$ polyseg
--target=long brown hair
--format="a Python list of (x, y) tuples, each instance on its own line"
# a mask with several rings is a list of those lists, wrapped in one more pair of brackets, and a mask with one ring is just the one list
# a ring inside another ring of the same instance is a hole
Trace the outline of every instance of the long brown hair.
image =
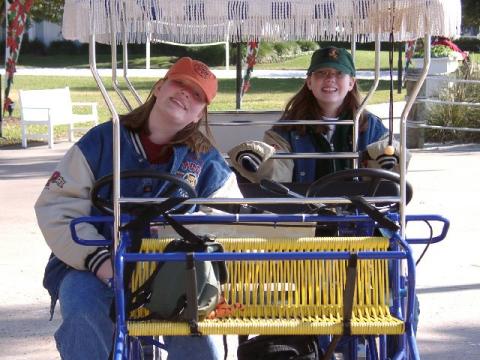
[[(203, 117), (196, 123), (192, 122), (190, 123), (178, 132), (168, 145), (172, 146), (176, 144), (185, 144), (188, 148), (196, 153), (204, 153), (211, 149), (212, 145), (212, 135), (209, 125), (208, 127), (207, 108), (205, 105)], [(137, 133), (144, 132), (150, 134), (148, 127), (148, 119), (156, 100), (154, 93), (155, 88), (162, 85), (166, 79), (159, 79), (152, 88), (145, 102), (130, 112), (119, 116), (121, 123), (128, 129)], [(204, 123), (205, 127), (205, 134), (201, 132), (200, 127), (201, 123)]]
[[(324, 115), (323, 110), (318, 103), (313, 93), (308, 87), (306, 81), (301, 89), (289, 100), (281, 117), (280, 120), (319, 120)], [(339, 110), (339, 114), (346, 117), (348, 119), (353, 119), (354, 114), (360, 106), (361, 102), (361, 97), (357, 86), (357, 82), (355, 82), (351, 91), (348, 92)], [(273, 128), (277, 130), (290, 131), (294, 130), (303, 135), (304, 135), (306, 131), (307, 125), (292, 125), (288, 126), (276, 126)], [(368, 123), (364, 114), (362, 114), (359, 121), (359, 132), (365, 131)], [(325, 133), (329, 130), (326, 125), (317, 125), (316, 130), (320, 133)]]

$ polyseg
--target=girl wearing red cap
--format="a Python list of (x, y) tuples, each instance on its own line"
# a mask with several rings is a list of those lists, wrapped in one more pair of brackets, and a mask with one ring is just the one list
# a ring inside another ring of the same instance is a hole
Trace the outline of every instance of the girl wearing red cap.
[[(38, 223), (52, 252), (45, 272), (44, 283), (52, 298), (51, 314), (59, 299), (62, 322), (54, 337), (62, 359), (97, 360), (107, 360), (111, 350), (114, 328), (109, 312), (113, 297), (113, 291), (110, 287), (112, 275), (112, 265), (109, 248), (81, 246), (73, 241), (69, 228), (70, 221), (81, 216), (96, 215), (100, 214), (90, 201), (90, 191), (97, 180), (112, 173), (112, 122), (105, 122), (92, 129), (67, 152), (42, 192), (35, 206)], [(207, 105), (214, 99), (217, 89), (217, 79), (205, 64), (189, 58), (181, 58), (168, 71), (165, 78), (155, 84), (144, 104), (127, 114), (120, 116), (120, 158), (121, 170), (149, 170), (165, 172), (188, 181), (193, 186), (200, 197), (241, 197), (235, 177), (221, 155), (212, 145), (208, 137), (199, 130), (203, 122), (208, 134), (207, 115)], [(219, 355), (209, 336), (197, 337), (165, 337), (170, 359), (218, 359)], [(166, 182), (140, 178), (121, 181), (121, 197), (161, 197), (166, 187)], [(84, 223), (76, 230), (82, 239), (96, 239), (111, 238), (110, 230)], [(101, 196), (108, 199), (109, 189), (105, 188)]]

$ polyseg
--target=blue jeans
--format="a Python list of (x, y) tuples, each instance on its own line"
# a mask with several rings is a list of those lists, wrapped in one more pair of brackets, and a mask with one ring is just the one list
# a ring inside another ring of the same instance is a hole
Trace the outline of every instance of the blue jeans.
[[(63, 322), (55, 334), (56, 345), (62, 359), (67, 360), (107, 360), (112, 347), (114, 332), (114, 325), (109, 316), (110, 307), (114, 297), (113, 291), (96, 278), (95, 274), (85, 271), (70, 270), (64, 278), (60, 286), (59, 297), (62, 318)], [(207, 336), (198, 337), (185, 336), (163, 337), (169, 354), (168, 360), (184, 359), (215, 360), (221, 357), (211, 338)]]

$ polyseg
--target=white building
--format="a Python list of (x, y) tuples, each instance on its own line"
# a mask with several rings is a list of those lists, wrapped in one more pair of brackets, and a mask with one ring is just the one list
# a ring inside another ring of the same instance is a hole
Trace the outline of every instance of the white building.
[(61, 30), (61, 26), (57, 24), (45, 21), (40, 22), (33, 22), (29, 28), (27, 32), (28, 33), (28, 37), (30, 41), (37, 40), (41, 42), (46, 46), (50, 45), (51, 42), (55, 41), (59, 41), (63, 40)]

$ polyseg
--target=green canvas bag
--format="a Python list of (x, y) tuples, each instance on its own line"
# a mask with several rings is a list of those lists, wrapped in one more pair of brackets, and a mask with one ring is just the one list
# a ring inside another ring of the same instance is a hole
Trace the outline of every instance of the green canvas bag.
[[(221, 292), (221, 284), (225, 283), (227, 279), (226, 267), (224, 262), (196, 261), (186, 259), (188, 262), (178, 261), (159, 262), (156, 269), (142, 287), (140, 293), (136, 292), (132, 294), (132, 298), (145, 298), (144, 306), (151, 312), (150, 318), (170, 320), (191, 320), (195, 318), (202, 321), (214, 309), (220, 300)], [(184, 239), (170, 241), (164, 251), (165, 253), (172, 252), (183, 252), (187, 253), (198, 252), (223, 252), (222, 245), (207, 237), (202, 237), (200, 243), (194, 244)]]

